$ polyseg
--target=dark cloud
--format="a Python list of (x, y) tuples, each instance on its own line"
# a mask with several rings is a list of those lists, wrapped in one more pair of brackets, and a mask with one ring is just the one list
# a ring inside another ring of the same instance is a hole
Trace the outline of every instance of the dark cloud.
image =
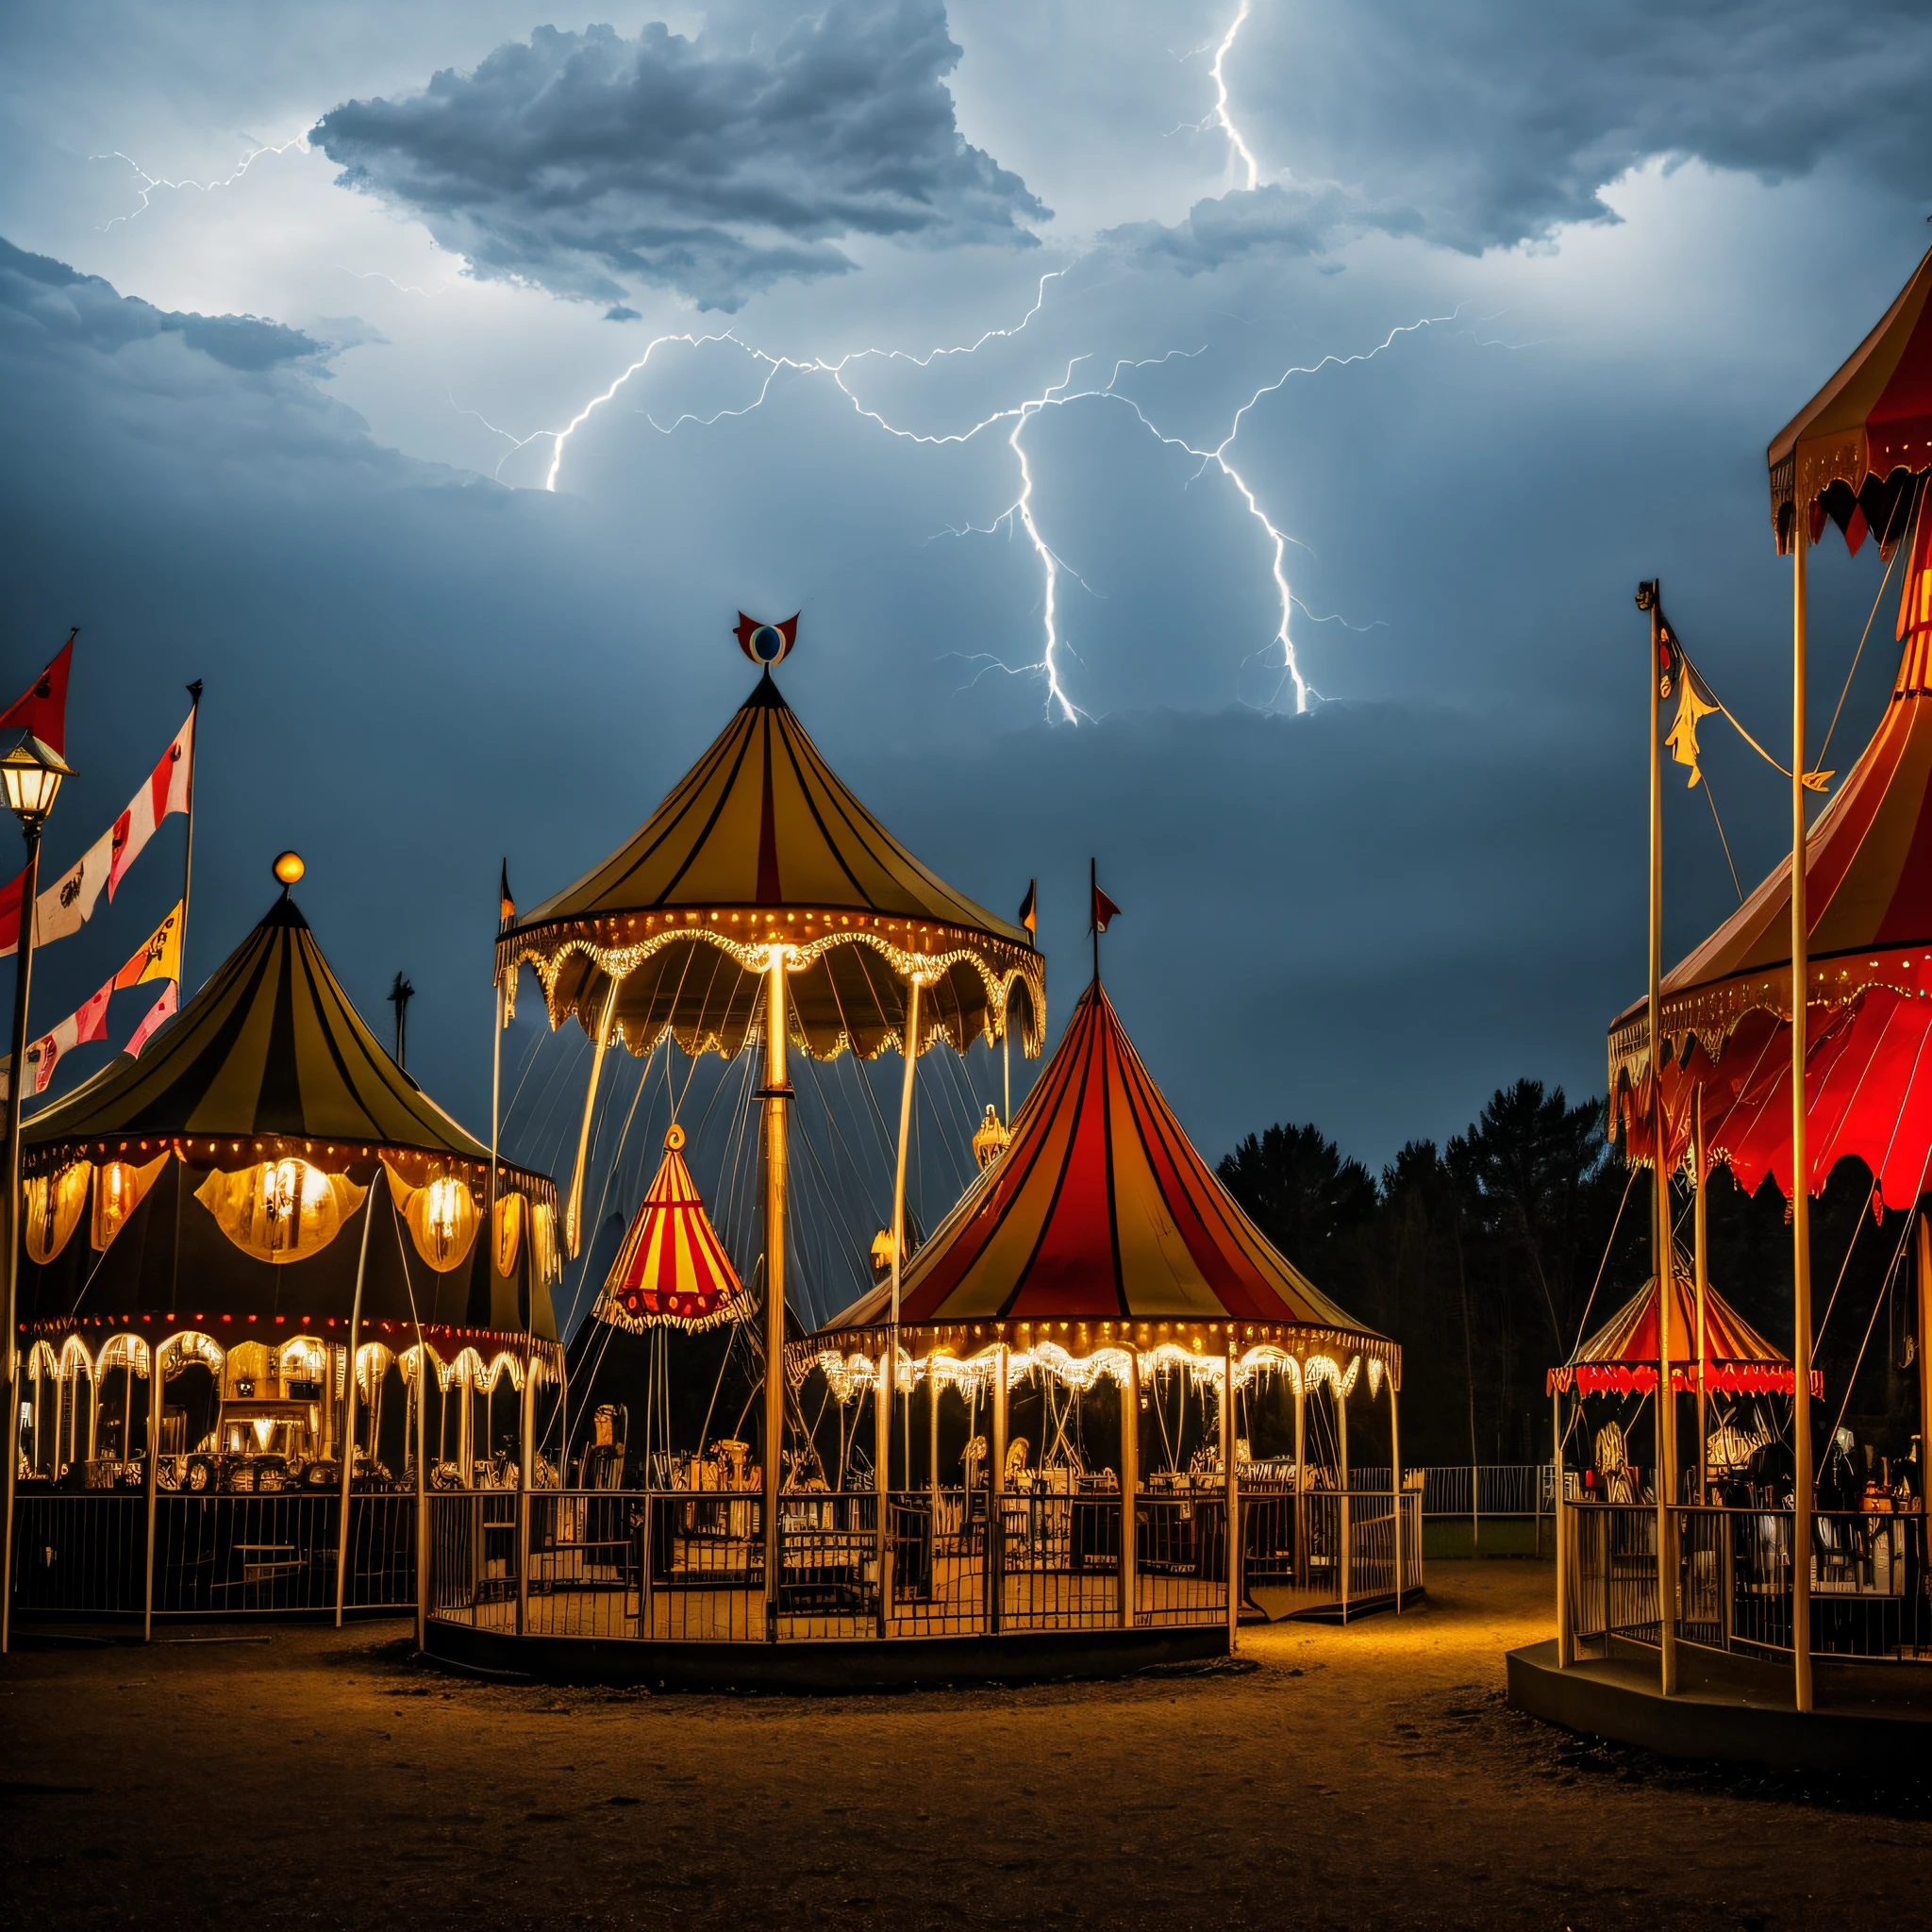
[(124, 298), (102, 278), (80, 275), (63, 263), (24, 251), (0, 238), (0, 308), (11, 325), (40, 328), (56, 340), (65, 339), (111, 352), (128, 343), (170, 334), (178, 335), (192, 348), (232, 369), (260, 373), (287, 363), (324, 358), (329, 348), (296, 329), (251, 316), (211, 316), (160, 310), (137, 298)]
[(1421, 233), (1467, 252), (1542, 237), (1559, 224), (1606, 218), (1602, 189), (1650, 157), (1693, 158), (1777, 182), (1831, 163), (1889, 192), (1932, 194), (1932, 13), (1918, 0), (1887, 0), (1826, 14), (1797, 0), (1607, 0), (1607, 5), (1551, 7), (1541, 0), (1435, 0), (1431, 4), (1369, 10), (1308, 5), (1256, 10), (1228, 66), (1237, 118), (1266, 164), (1304, 181), (1342, 183), (1368, 208), (1386, 200), (1419, 210)]
[(572, 298), (621, 304), (627, 283), (674, 287), (706, 308), (733, 309), (774, 282), (841, 275), (855, 266), (837, 241), (863, 235), (927, 244), (1033, 242), (1023, 223), (1046, 214), (1020, 179), (961, 139), (944, 77), (959, 60), (941, 0), (846, 0), (734, 42), (715, 24), (690, 41), (654, 24), (629, 42), (606, 25), (574, 34), (547, 26), (497, 49), (469, 74), (442, 71), (415, 97), (347, 102), (324, 117), (309, 138), (344, 170), (340, 180), (419, 215), (441, 245), (463, 255), (480, 277), (525, 279)]
[(1154, 222), (1124, 225), (1102, 237), (1104, 244), (1131, 250), (1151, 261), (1170, 263), (1187, 274), (1210, 271), (1256, 253), (1286, 258), (1319, 256), (1371, 229), (1397, 235), (1421, 233), (1425, 222), (1420, 211), (1409, 206), (1379, 206), (1333, 184), (1313, 188), (1267, 183), (1254, 191), (1241, 191), (1197, 202), (1184, 221), (1172, 226)]

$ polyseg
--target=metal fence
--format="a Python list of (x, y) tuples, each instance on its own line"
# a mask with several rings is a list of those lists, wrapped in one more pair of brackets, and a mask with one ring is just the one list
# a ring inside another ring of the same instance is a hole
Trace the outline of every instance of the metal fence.
[[(217, 1616), (232, 1612), (333, 1610), (336, 1602), (341, 1502), (339, 1494), (293, 1492), (266, 1495), (157, 1495), (150, 1543), (147, 1499), (142, 1494), (80, 1492), (17, 1496), (12, 1585), (15, 1611), (66, 1614)], [(415, 1601), (413, 1496), (366, 1493), (351, 1495), (343, 1596), (346, 1608), (408, 1609)]]
[[(432, 1495), (429, 1499), (429, 1616), (508, 1633), (608, 1637), (664, 1641), (900, 1638), (1224, 1624), (1229, 1604), (1227, 1497), (1221, 1488), (1137, 1497), (1130, 1561), (1120, 1492), (1095, 1489), (1002, 1494), (956, 1488), (889, 1492), (882, 1544), (878, 1498), (870, 1491), (789, 1494), (780, 1499), (777, 1591), (767, 1600), (762, 1499), (755, 1493), (642, 1491)], [(1333, 1607), (1343, 1615), (1393, 1601), (1397, 1499), (1390, 1492), (1242, 1491), (1237, 1600), (1257, 1586), (1286, 1590), (1278, 1614)], [(1402, 1498), (1406, 1586), (1422, 1582), (1420, 1492)]]
[(1423, 1468), (1423, 1513), (1425, 1517), (1528, 1518), (1549, 1514), (1552, 1507), (1552, 1464), (1518, 1465), (1452, 1465)]
[[(1679, 1641), (1746, 1656), (1789, 1655), (1792, 1647), (1794, 1515), (1785, 1510), (1684, 1506), (1670, 1510), (1674, 1587), (1668, 1607)], [(1854, 1657), (1907, 1657), (1932, 1651), (1932, 1581), (1926, 1571), (1926, 1516), (1916, 1511), (1866, 1514), (1822, 1511), (1814, 1515), (1807, 1566), (1810, 1582), (1810, 1649), (1814, 1655)], [(1574, 1656), (1606, 1657), (1618, 1638), (1656, 1646), (1661, 1640), (1657, 1548), (1659, 1515), (1654, 1505), (1566, 1504), (1561, 1520), (1565, 1563), (1562, 1609)]]

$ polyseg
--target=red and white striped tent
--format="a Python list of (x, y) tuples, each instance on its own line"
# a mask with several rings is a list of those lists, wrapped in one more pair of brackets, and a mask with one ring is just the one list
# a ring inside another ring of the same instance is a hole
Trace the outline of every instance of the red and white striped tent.
[(654, 1326), (675, 1326), (695, 1332), (741, 1315), (744, 1295), (739, 1277), (705, 1209), (700, 1193), (682, 1157), (683, 1130), (675, 1124), (667, 1132), (664, 1158), (652, 1185), (632, 1222), (595, 1308), (597, 1319), (638, 1333)]

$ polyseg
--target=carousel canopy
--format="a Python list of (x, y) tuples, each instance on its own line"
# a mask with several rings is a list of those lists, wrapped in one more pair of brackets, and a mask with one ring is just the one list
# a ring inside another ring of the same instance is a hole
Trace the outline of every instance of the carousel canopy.
[(1768, 450), (1773, 518), (1781, 553), (1789, 548), (1796, 506), (1805, 505), (1810, 516), (1809, 540), (1816, 541), (1826, 514), (1839, 524), (1855, 552), (1870, 528), (1878, 532), (1889, 555), (1902, 530), (1912, 480), (1932, 466), (1932, 253), (1928, 252), (1890, 308), (1852, 356), (1772, 442)]
[[(1547, 1392), (1620, 1393), (1654, 1391), (1658, 1380), (1658, 1299), (1655, 1275), (1562, 1365), (1548, 1372)], [(1789, 1357), (1773, 1347), (1707, 1283), (1705, 1301), (1705, 1387), (1731, 1393), (1792, 1392), (1793, 1373)], [(1687, 1257), (1679, 1252), (1674, 1271), (1672, 1388), (1677, 1393), (1696, 1391), (1697, 1330), (1695, 1285)], [(1813, 1370), (1814, 1394), (1823, 1394), (1823, 1374)]]
[[(1921, 503), (1897, 626), (1904, 647), (1891, 698), (1879, 727), (1807, 838), (1809, 1187), (1816, 1192), (1840, 1158), (1856, 1155), (1871, 1167), (1886, 1204), (1909, 1207), (1926, 1188), (1932, 1147), (1932, 517)], [(1701, 1085), (1707, 1149), (1754, 1191), (1767, 1173), (1790, 1194), (1790, 863), (1788, 858), (1718, 930), (1663, 979), (1660, 1021), (1667, 1050), (1662, 1091), (1670, 1160), (1680, 1158), (1690, 1136), (1691, 1096)], [(1652, 1158), (1646, 1002), (1636, 1003), (1615, 1021), (1609, 1036), (1609, 1074), (1619, 1117), (1636, 1158)]]
[[(904, 1271), (901, 1298), (902, 1341), (916, 1353), (941, 1346), (964, 1351), (1029, 1334), (1083, 1354), (1108, 1335), (1196, 1344), (1211, 1328), (1240, 1342), (1346, 1352), (1384, 1363), (1399, 1378), (1400, 1352), (1394, 1343), (1360, 1326), (1304, 1277), (1254, 1226), (1196, 1152), (1146, 1070), (1097, 980), (1084, 992), (1057, 1052), (1014, 1123), (1012, 1139)], [(819, 1339), (829, 1343), (879, 1347), (890, 1317), (890, 1284), (881, 1284), (835, 1319)]]
[(953, 891), (888, 833), (832, 772), (766, 673), (731, 723), (634, 838), (586, 876), (508, 928), (499, 942), (498, 974), (513, 994), (517, 966), (526, 959), (537, 969), (554, 1026), (573, 1012), (597, 1039), (613, 976), (620, 984), (613, 1018), (616, 1033), (634, 1053), (644, 1054), (669, 1030), (685, 1052), (738, 1053), (757, 1033), (759, 980), (773, 944), (786, 944), (792, 1038), (820, 1059), (849, 1050), (871, 1058), (900, 1040), (910, 972), (922, 975), (921, 1050), (938, 1035), (963, 1052), (974, 1038), (999, 1039), (1013, 985), (1024, 990), (1025, 1052), (1043, 1048), (1043, 966), (1027, 932)]
[(597, 1319), (637, 1332), (655, 1325), (674, 1325), (696, 1332), (742, 1314), (742, 1288), (680, 1152), (686, 1136), (675, 1124), (667, 1134), (663, 1161), (629, 1228), (594, 1311)]
[(500, 1162), (498, 1225), (484, 1229), (491, 1171), (490, 1150), (450, 1117), (386, 1053), (349, 1001), (294, 902), (285, 893), (139, 1059), (124, 1057), (25, 1124), (24, 1309), (39, 1321), (176, 1310), (183, 1321), (347, 1318), (354, 1297), (365, 1203), (393, 1202), (398, 1235), (370, 1241), (363, 1305), (367, 1318), (554, 1340), (555, 1189), (549, 1178)]

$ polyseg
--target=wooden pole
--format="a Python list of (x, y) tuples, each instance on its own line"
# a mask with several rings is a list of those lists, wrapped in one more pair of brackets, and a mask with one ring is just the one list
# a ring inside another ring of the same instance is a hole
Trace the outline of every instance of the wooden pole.
[(1696, 1362), (1697, 1498), (1700, 1505), (1708, 1504), (1707, 1404), (1708, 1357), (1707, 1318), (1707, 1158), (1706, 1150), (1702, 1085), (1692, 1094), (1692, 1141), (1694, 1185), (1693, 1250), (1696, 1333)]
[(769, 947), (766, 975), (765, 1084), (759, 1092), (764, 1117), (764, 1221), (766, 1274), (763, 1491), (763, 1544), (767, 1641), (776, 1641), (780, 1595), (779, 1505), (785, 1414), (785, 1298), (788, 1174), (788, 1103), (791, 1096), (787, 1069), (787, 958), (785, 945), (775, 942)]
[(1657, 1594), (1660, 1638), (1660, 1690), (1666, 1696), (1674, 1693), (1677, 1677), (1674, 1614), (1675, 1594), (1672, 1542), (1674, 1474), (1674, 1402), (1671, 1389), (1671, 1324), (1675, 1296), (1665, 1112), (1661, 1084), (1662, 812), (1659, 699), (1663, 624), (1658, 585), (1649, 586), (1650, 663), (1646, 685), (1649, 768), (1648, 926), (1648, 1047), (1650, 1076), (1654, 1271), (1657, 1295), (1658, 1384), (1656, 1406), (1657, 1458), (1656, 1473)]
[(1793, 521), (1793, 623), (1791, 933), (1790, 937), (1792, 1137), (1790, 1195), (1794, 1273), (1793, 1398), (1794, 1515), (1792, 1529), (1792, 1641), (1795, 1707), (1803, 1712), (1814, 1707), (1810, 1643), (1810, 1559), (1815, 1473), (1811, 1440), (1810, 1384), (1812, 1347), (1809, 1223), (1809, 1174), (1806, 1077), (1807, 1055), (1808, 940), (1805, 773), (1807, 728), (1807, 621), (1808, 503), (1797, 502)]
[(1138, 1527), (1140, 1377), (1138, 1353), (1129, 1338), (1125, 1344), (1128, 1360), (1127, 1375), (1121, 1385), (1121, 1521), (1119, 1568), (1120, 1587), (1120, 1619), (1123, 1629), (1134, 1628), (1138, 1607)]
[(1399, 1408), (1393, 1367), (1388, 1370), (1391, 1414), (1391, 1489), (1393, 1492), (1395, 1610), (1398, 1614), (1402, 1611), (1405, 1578), (1403, 1490), (1399, 1435)]
[(1227, 1326), (1223, 1377), (1221, 1432), (1226, 1518), (1226, 1624), (1229, 1655), (1236, 1649), (1241, 1588), (1241, 1550), (1235, 1417), (1235, 1330), (1232, 1322)]
[[(339, 1529), (336, 1573), (335, 1626), (341, 1629), (344, 1615), (358, 1388), (357, 1357), (370, 1231), (375, 1217), (374, 1184), (363, 1203), (363, 1221), (348, 1335), (348, 1360), (343, 1401), (343, 1429), (339, 1450), (341, 1461)], [(375, 1445), (372, 1441), (372, 1461)]]

